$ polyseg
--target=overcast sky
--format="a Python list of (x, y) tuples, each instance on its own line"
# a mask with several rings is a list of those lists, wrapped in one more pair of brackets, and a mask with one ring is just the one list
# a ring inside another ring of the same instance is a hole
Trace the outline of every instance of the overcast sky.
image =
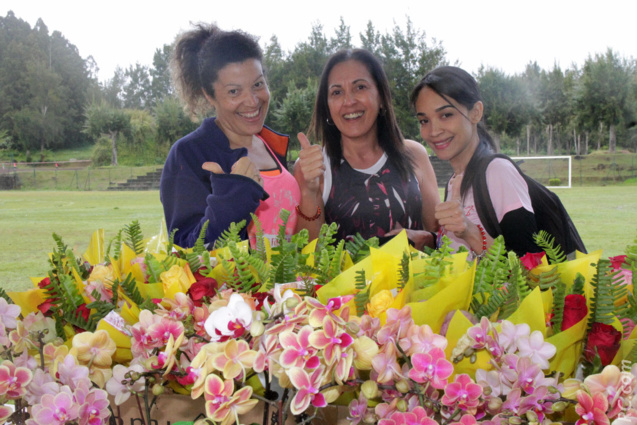
[(637, 0), (610, 1), (534, 0), (387, 0), (349, 1), (337, 0), (255, 1), (251, 0), (159, 1), (126, 0), (95, 1), (33, 0), (1, 0), (0, 11), (4, 17), (10, 9), (33, 27), (38, 18), (42, 18), (51, 33), (56, 30), (77, 46), (82, 57), (93, 56), (100, 70), (99, 77), (101, 81), (111, 78), (116, 66), (127, 67), (132, 64), (151, 65), (155, 49), (172, 42), (178, 33), (189, 28), (192, 22), (215, 22), (224, 29), (241, 29), (261, 37), (262, 45), (276, 35), (285, 51), (293, 50), (296, 44), (307, 40), (313, 24), (321, 23), (328, 38), (333, 35), (341, 16), (350, 28), (354, 44), (359, 44), (358, 34), (364, 31), (369, 20), (383, 35), (397, 25), (404, 27), (409, 15), (415, 28), (424, 31), (428, 40), (436, 39), (441, 42), (451, 63), (458, 61), (461, 66), (474, 74), (482, 65), (498, 68), (509, 74), (521, 73), (530, 61), (537, 61), (542, 68), (549, 69), (556, 63), (564, 69), (574, 64), (581, 66), (587, 57), (604, 52), (610, 47), (624, 58), (637, 58)]

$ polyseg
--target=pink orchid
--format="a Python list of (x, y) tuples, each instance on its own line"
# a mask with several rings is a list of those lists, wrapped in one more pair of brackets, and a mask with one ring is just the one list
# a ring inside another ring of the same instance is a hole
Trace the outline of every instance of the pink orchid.
[(548, 342), (545, 342), (544, 337), (540, 331), (533, 331), (529, 337), (521, 337), (518, 339), (519, 357), (529, 357), (533, 362), (537, 364), (543, 369), (547, 369), (550, 365), (548, 360), (554, 356), (556, 352), (556, 347)]
[(407, 305), (400, 310), (391, 308), (387, 310), (387, 316), (386, 325), (380, 329), (377, 336), (378, 342), (382, 345), (389, 343), (391, 341), (396, 342), (406, 337), (409, 330), (414, 323), (411, 314), (411, 307)]
[(443, 389), (447, 384), (447, 380), (453, 372), (453, 366), (451, 362), (446, 359), (444, 350), (438, 348), (434, 348), (427, 353), (417, 353), (412, 356), (412, 363), (413, 367), (409, 372), (409, 377), (416, 382), (424, 384), (429, 382), (434, 388)]
[(268, 334), (270, 333), (262, 335), (259, 339), (258, 350), (254, 361), (253, 370), (258, 373), (260, 373), (268, 369), (270, 373), (271, 378), (273, 370), (279, 362), (278, 360), (281, 352), (281, 348), (279, 344), (276, 334)]
[(491, 329), (491, 324), (487, 317), (482, 317), (481, 321), (479, 325), (472, 326), (467, 332), (467, 334), (475, 343), (471, 346), (475, 349), (481, 349), (486, 346), (487, 338)]
[(596, 394), (592, 397), (584, 391), (579, 390), (577, 394), (578, 403), (575, 408), (576, 412), (580, 417), (576, 423), (576, 425), (590, 424), (599, 425), (609, 425), (610, 422), (606, 414), (608, 407), (608, 402), (605, 396), (600, 393)]
[(17, 305), (8, 303), (5, 299), (0, 297), (0, 321), (6, 329), (15, 329), (17, 326), (17, 319), (21, 312), (21, 308)]
[(454, 382), (447, 384), (444, 390), (444, 395), (441, 401), (445, 406), (454, 406), (469, 413), (475, 413), (479, 403), (479, 399), (482, 394), (482, 387), (479, 385), (474, 383), (468, 374), (461, 374), (456, 376)]
[(108, 423), (108, 418), (110, 417), (109, 402), (106, 391), (95, 389), (88, 392), (79, 410), (79, 425), (99, 425)]
[(377, 334), (381, 327), (379, 318), (372, 317), (368, 315), (365, 315), (361, 318), (360, 329), (357, 336), (366, 336), (370, 338), (375, 338)]
[(514, 324), (506, 320), (501, 322), (500, 326), (499, 339), (500, 344), (506, 352), (514, 352), (517, 348), (517, 339), (524, 337), (528, 337), (530, 334), (530, 329), (529, 325), (525, 323), (519, 324)]
[(233, 293), (230, 297), (227, 306), (218, 308), (217, 310), (212, 311), (205, 323), (204, 327), (213, 342), (222, 342), (232, 338), (238, 338), (249, 328), (252, 322), (252, 314), (253, 310), (240, 294)]
[(161, 347), (166, 345), (171, 337), (176, 340), (184, 333), (185, 329), (182, 322), (170, 319), (159, 316), (160, 320), (149, 327), (148, 332), (152, 340), (157, 341), (158, 346)]
[(309, 297), (305, 302), (301, 302), (295, 307), (293, 312), (285, 314), (281, 317), (277, 323), (269, 328), (269, 333), (274, 334), (279, 334), (287, 330), (294, 330), (296, 326), (301, 326), (307, 323), (308, 318), (307, 314), (308, 310), (308, 306), (307, 302), (311, 299)]
[(518, 374), (516, 382), (514, 383), (514, 387), (518, 387), (528, 394), (532, 394), (539, 380), (544, 377), (544, 375), (539, 365), (535, 364), (527, 357), (519, 358), (516, 366), (517, 374)]
[(39, 368), (35, 369), (33, 377), (27, 388), (27, 393), (24, 397), (28, 404), (33, 405), (37, 404), (45, 393), (54, 395), (60, 392), (60, 384), (56, 382), (50, 374)]
[(20, 367), (16, 367), (11, 361), (5, 360), (0, 367), (0, 396), (5, 396), (9, 399), (15, 400), (21, 398), (26, 394), (27, 390), (26, 388), (31, 381), (34, 374), (28, 369)]
[(537, 415), (540, 422), (544, 420), (546, 414), (551, 412), (551, 407), (558, 397), (558, 395), (550, 394), (546, 386), (542, 386), (536, 389), (533, 393), (522, 400), (520, 404), (519, 414), (523, 414), (528, 411), (532, 411)]
[(423, 353), (435, 348), (439, 348), (443, 350), (447, 347), (447, 339), (440, 335), (434, 333), (429, 325), (425, 324), (420, 326), (413, 324), (409, 328), (406, 336), (399, 341), (400, 347), (410, 356), (416, 353)]
[(584, 379), (584, 386), (592, 396), (602, 394), (607, 400), (610, 406), (610, 411), (607, 413), (609, 418), (615, 417), (621, 409), (623, 397), (627, 397), (633, 393), (637, 382), (635, 376), (628, 372), (622, 372), (616, 365), (608, 365), (598, 374), (590, 375)]
[(363, 421), (367, 412), (367, 400), (361, 391), (358, 399), (354, 399), (350, 402), (349, 406), (349, 414), (346, 420), (350, 421), (351, 425), (357, 425)]
[(401, 368), (397, 360), (397, 350), (394, 344), (386, 344), (383, 348), (372, 360), (372, 368), (378, 375), (376, 379), (378, 383), (383, 384), (388, 383), (394, 379), (394, 376), (401, 377)]
[(322, 383), (324, 369), (321, 366), (310, 375), (304, 370), (300, 368), (291, 368), (288, 373), (292, 385), (298, 390), (293, 399), (290, 406), (291, 412), (295, 415), (299, 415), (309, 407), (310, 403), (316, 407), (325, 407), (327, 404), (324, 395), (319, 391)]
[(513, 388), (507, 395), (506, 399), (502, 405), (502, 410), (511, 412), (517, 414), (519, 410), (521, 401), (522, 391), (520, 388)]
[[(320, 327), (323, 323), (325, 317), (329, 317), (339, 325), (344, 325), (349, 315), (349, 309), (345, 306), (355, 296), (351, 295), (350, 295), (327, 299), (329, 301), (324, 305), (314, 298), (306, 298), (307, 303), (312, 307), (309, 317), (309, 324), (315, 328)], [(343, 311), (337, 314), (343, 307)]]
[(70, 387), (72, 391), (75, 390), (77, 383), (84, 379), (89, 379), (89, 370), (87, 367), (79, 366), (76, 361), (75, 357), (69, 354), (70, 355), (65, 356), (63, 361), (57, 364), (57, 374), (58, 378), (61, 383)]
[(5, 423), (13, 413), (13, 408), (4, 405), (0, 405), (0, 422)]
[(206, 377), (204, 388), (204, 396), (206, 400), (206, 411), (208, 416), (212, 417), (214, 413), (225, 403), (230, 399), (234, 391), (234, 384), (232, 380), (222, 380), (217, 374), (211, 374)]
[(281, 366), (285, 368), (296, 367), (315, 369), (319, 366), (320, 362), (318, 356), (316, 355), (317, 351), (310, 343), (310, 336), (314, 330), (311, 326), (307, 325), (301, 328), (297, 334), (289, 330), (282, 333), (279, 336), (280, 343), (283, 350), (280, 357)]
[(155, 314), (177, 321), (184, 321), (188, 316), (192, 315), (195, 305), (193, 300), (189, 296), (181, 292), (175, 293), (174, 299), (166, 298), (162, 300), (162, 303), (159, 308), (155, 312)]
[(79, 406), (74, 401), (72, 395), (66, 392), (61, 392), (56, 395), (46, 394), (42, 397), (40, 404), (33, 406), (33, 418), (36, 424), (41, 425), (64, 425), (79, 418)]
[(134, 364), (128, 367), (119, 364), (114, 366), (112, 377), (106, 382), (106, 389), (108, 393), (114, 397), (115, 404), (118, 406), (122, 404), (129, 399), (132, 393), (141, 393), (145, 386), (145, 379), (142, 375), (139, 380), (133, 381), (125, 376), (130, 372), (135, 372), (140, 373), (144, 372), (144, 368), (139, 364)]
[(510, 386), (501, 381), (500, 372), (493, 370), (487, 371), (483, 369), (478, 369), (475, 374), (476, 382), (484, 388), (490, 388), (491, 392), (491, 396), (495, 397), (499, 397), (501, 395), (507, 395), (511, 388)]
[(217, 370), (222, 371), (225, 379), (233, 379), (241, 376), (245, 377), (245, 370), (253, 367), (257, 353), (251, 349), (245, 340), (239, 340), (231, 339), (226, 343), (222, 352), (215, 354), (212, 358), (212, 364)]
[(315, 348), (323, 351), (324, 358), (328, 365), (331, 365), (339, 360), (343, 351), (353, 343), (353, 338), (343, 330), (337, 326), (337, 324), (331, 317), (326, 315), (324, 317), (322, 330), (313, 331), (309, 336), (309, 343)]
[(450, 423), (450, 425), (476, 425), (477, 423), (476, 419), (474, 415), (470, 415), (466, 414), (461, 417), (460, 421)]
[(397, 411), (391, 414), (390, 418), (381, 419), (377, 425), (437, 425), (438, 423), (433, 419), (427, 416), (426, 410), (418, 405), (414, 410), (407, 412), (399, 412)]

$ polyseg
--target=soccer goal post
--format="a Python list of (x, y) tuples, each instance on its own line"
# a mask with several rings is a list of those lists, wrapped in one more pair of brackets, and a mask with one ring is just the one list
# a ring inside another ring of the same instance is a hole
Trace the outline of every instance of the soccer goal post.
[(511, 157), (526, 174), (543, 184), (548, 188), (572, 188), (572, 156), (538, 156), (536, 157)]

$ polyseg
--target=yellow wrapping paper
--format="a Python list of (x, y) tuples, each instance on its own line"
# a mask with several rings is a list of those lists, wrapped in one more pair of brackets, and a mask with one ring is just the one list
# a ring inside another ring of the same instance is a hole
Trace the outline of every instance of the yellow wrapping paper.
[(100, 320), (96, 329), (97, 330), (105, 330), (116, 345), (116, 351), (113, 357), (113, 361), (117, 363), (129, 363), (133, 358), (131, 351), (131, 337), (122, 332), (104, 320)]
[(44, 291), (38, 288), (34, 288), (23, 292), (8, 292), (7, 294), (11, 299), (15, 305), (17, 305), (21, 308), (21, 312), (24, 318), (29, 314), (38, 312), (38, 306), (43, 303), (46, 299)]
[(531, 332), (536, 331), (540, 331), (546, 337), (546, 326), (544, 306), (541, 291), (537, 286), (522, 302), (516, 311), (509, 316), (506, 320), (507, 320), (515, 324), (520, 324), (525, 323), (529, 325)]
[(96, 265), (104, 262), (105, 251), (104, 240), (104, 229), (97, 229), (92, 235), (88, 247), (86, 251), (83, 255), (83, 257), (88, 263), (92, 265)]
[[(460, 311), (456, 311), (451, 319), (446, 336), (448, 344), (445, 350), (446, 358), (451, 360), (451, 355), (459, 340), (467, 331), (473, 325), (469, 319)], [(455, 375), (465, 373), (474, 378), (477, 369), (491, 370), (493, 366), (490, 362), (491, 357), (486, 350), (481, 350), (477, 352), (476, 361), (472, 364), (469, 358), (464, 358), (459, 362), (454, 364), (454, 375), (450, 378), (450, 382)]]
[(588, 315), (577, 323), (569, 328), (548, 338), (546, 341), (552, 344), (556, 347), (556, 354), (550, 361), (549, 371), (559, 371), (565, 379), (572, 376), (579, 361), (579, 357), (582, 351), (588, 318)]
[(441, 290), (424, 302), (413, 302), (413, 296), (409, 304), (412, 310), (412, 317), (417, 325), (428, 324), (435, 333), (439, 332), (448, 313), (457, 310), (468, 310), (472, 297), (473, 286), (475, 274), (475, 261), (468, 270), (456, 275), (443, 276), (438, 284)]

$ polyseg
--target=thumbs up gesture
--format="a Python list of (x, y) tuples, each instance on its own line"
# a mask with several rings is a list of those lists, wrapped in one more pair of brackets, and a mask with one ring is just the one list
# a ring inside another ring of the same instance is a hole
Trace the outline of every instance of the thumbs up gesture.
[[(258, 169), (250, 159), (246, 156), (236, 161), (231, 168), (231, 174), (240, 175), (250, 178), (263, 187), (263, 180)], [(215, 162), (206, 162), (202, 164), (202, 168), (215, 174), (225, 174), (223, 170), (219, 164)]]
[(468, 227), (469, 221), (466, 216), (462, 202), (460, 191), (463, 175), (456, 175), (451, 182), (451, 200), (438, 204), (435, 209), (435, 216), (438, 221), (440, 226), (444, 226), (447, 231), (452, 232), (458, 237), (464, 239)]
[(298, 133), (298, 137), (301, 147), (298, 160), (295, 166), (295, 173), (302, 191), (305, 190), (313, 192), (319, 192), (321, 179), (326, 169), (322, 149), (320, 145), (312, 145), (304, 133)]

